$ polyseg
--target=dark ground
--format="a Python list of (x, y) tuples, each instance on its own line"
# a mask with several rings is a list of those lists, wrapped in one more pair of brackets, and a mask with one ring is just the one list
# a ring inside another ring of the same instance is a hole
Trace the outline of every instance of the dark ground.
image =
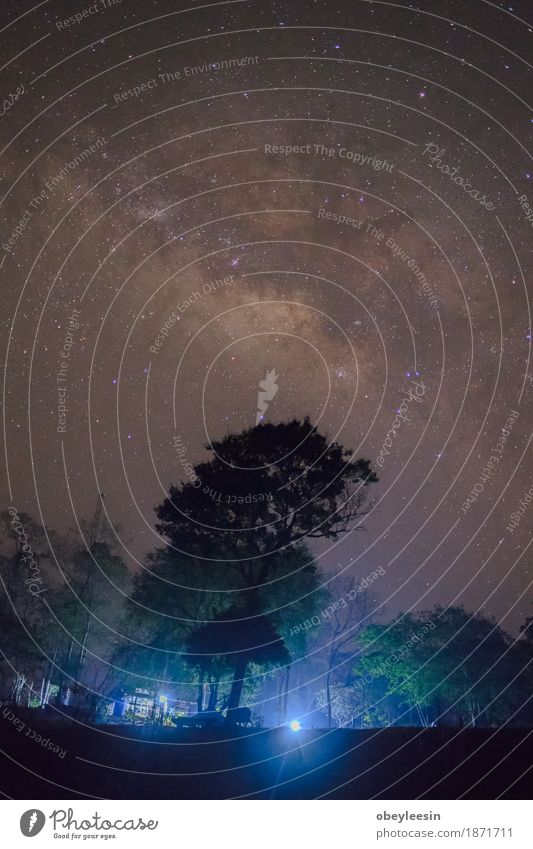
[(481, 730), (392, 728), (363, 731), (349, 730), (291, 732), (288, 728), (220, 730), (190, 729), (157, 729), (111, 726), (41, 729), (43, 737), (67, 750), (62, 759), (6, 722), (0, 723), (1, 771), (0, 788), (6, 796), (18, 799), (114, 798), (139, 798), (154, 799), (189, 798), (214, 799), (240, 797), (263, 799), (308, 799), (320, 797), (343, 799), (419, 799), (494, 798), (529, 799), (533, 789), (533, 730)]

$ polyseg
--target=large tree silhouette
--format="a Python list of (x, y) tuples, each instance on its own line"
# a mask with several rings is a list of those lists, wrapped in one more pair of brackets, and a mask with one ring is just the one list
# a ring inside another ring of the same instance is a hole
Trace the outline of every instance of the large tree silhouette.
[(378, 479), (366, 459), (353, 460), (352, 453), (336, 442), (329, 442), (306, 418), (303, 422), (296, 420), (287, 423), (259, 425), (208, 446), (215, 453), (211, 460), (194, 466), (195, 479), (170, 487), (169, 496), (155, 509), (158, 519), (157, 530), (176, 548), (205, 557), (215, 553), (229, 558), (249, 557), (274, 551), (303, 539), (323, 537), (333, 539), (347, 531), (361, 514), (369, 485)]
[[(168, 496), (155, 510), (158, 520), (156, 527), (168, 545), (150, 556), (147, 569), (138, 580), (134, 598), (146, 606), (163, 594), (165, 610), (180, 615), (185, 597), (193, 610), (195, 596), (202, 595), (204, 614), (197, 628), (189, 627), (188, 647), (194, 656), (196, 641), (208, 646), (215, 631), (225, 634), (218, 647), (235, 644), (235, 648), (212, 653), (220, 658), (224, 653), (234, 674), (229, 707), (238, 706), (247, 666), (252, 661), (290, 658), (279, 649), (284, 618), (278, 613), (296, 599), (306, 596), (305, 615), (310, 615), (312, 604), (319, 604), (319, 575), (305, 541), (318, 537), (333, 539), (350, 529), (363, 512), (369, 485), (378, 479), (366, 459), (353, 460), (352, 453), (337, 442), (330, 442), (307, 420), (261, 425), (225, 437), (209, 446), (214, 456), (207, 462), (196, 464), (187, 481), (170, 487)], [(266, 642), (273, 648), (259, 652), (258, 631), (271, 634)], [(219, 619), (233, 618), (239, 622), (221, 628)], [(173, 585), (170, 575), (188, 576)], [(201, 674), (206, 674), (209, 665), (206, 661)]]

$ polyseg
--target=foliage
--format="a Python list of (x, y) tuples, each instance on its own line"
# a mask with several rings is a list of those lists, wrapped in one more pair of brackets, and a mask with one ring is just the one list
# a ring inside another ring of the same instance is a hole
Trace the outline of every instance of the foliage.
[[(0, 567), (4, 590), (0, 597), (0, 612), (5, 631), (3, 642), (4, 653), (2, 690), (4, 694), (15, 674), (15, 684), (11, 696), (17, 701), (25, 700), (29, 705), (46, 703), (52, 694), (57, 690), (56, 702), (64, 701), (67, 690), (96, 709), (98, 695), (89, 691), (102, 688), (110, 669), (106, 664), (111, 656), (113, 640), (110, 636), (111, 627), (118, 626), (117, 591), (128, 592), (129, 575), (123, 561), (113, 552), (110, 542), (101, 537), (96, 524), (85, 523), (85, 529), (95, 529), (90, 546), (84, 548), (69, 534), (60, 534), (41, 528), (28, 514), (20, 514), (19, 519), (24, 532), (25, 550), (21, 541), (22, 534), (14, 533), (10, 515), (2, 514), (4, 526), (4, 537), (0, 558)], [(29, 568), (23, 557), (29, 550), (40, 581), (38, 594), (30, 593), (26, 584)]]
[(373, 679), (382, 679), (386, 684), (385, 696), (398, 697), (400, 720), (409, 709), (415, 709), (421, 724), (455, 722), (474, 725), (497, 725), (512, 717), (513, 707), (520, 704), (520, 691), (524, 686), (525, 665), (520, 660), (524, 652), (523, 640), (513, 646), (510, 636), (492, 620), (479, 613), (470, 615), (460, 606), (445, 608), (437, 605), (433, 610), (414, 614), (400, 615), (388, 625), (372, 625), (360, 636), (366, 652), (357, 669)]
[[(214, 455), (209, 461), (195, 465), (188, 481), (170, 487), (169, 496), (155, 509), (159, 521), (156, 528), (168, 543), (167, 550), (158, 549), (148, 560), (148, 569), (136, 581), (133, 601), (166, 614), (177, 644), (185, 638), (190, 661), (197, 670), (200, 687), (206, 681), (215, 688), (231, 668), (234, 679), (229, 697), (230, 707), (239, 698), (247, 667), (251, 662), (268, 669), (274, 657), (289, 659), (288, 645), (297, 656), (304, 650), (303, 640), (293, 640), (290, 627), (296, 617), (311, 616), (325, 597), (319, 590), (320, 576), (304, 540), (316, 537), (337, 538), (362, 511), (368, 485), (377, 480), (366, 459), (353, 462), (351, 453), (335, 442), (330, 444), (308, 421), (260, 425), (237, 434), (231, 434), (211, 446)], [(265, 654), (247, 647), (258, 646), (257, 628), (270, 633), (267, 643), (284, 647)], [(229, 617), (239, 621), (232, 625), (240, 650), (229, 651), (231, 629), (221, 630), (220, 623)], [(196, 652), (195, 645), (204, 645), (204, 652)], [(223, 634), (224, 639), (213, 640), (215, 634)]]

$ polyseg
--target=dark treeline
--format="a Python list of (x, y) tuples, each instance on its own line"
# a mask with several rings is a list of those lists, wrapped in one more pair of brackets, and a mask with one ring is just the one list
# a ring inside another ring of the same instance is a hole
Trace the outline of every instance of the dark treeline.
[(29, 516), (11, 508), (2, 515), (0, 696), (3, 704), (79, 717), (85, 721), (142, 720), (175, 724), (183, 712), (234, 709), (247, 704), (266, 725), (280, 724), (295, 715), (308, 725), (365, 727), (393, 725), (533, 726), (533, 639), (530, 619), (515, 640), (489, 617), (456, 606), (400, 615), (385, 624), (378, 600), (385, 570), (379, 567), (368, 575), (321, 574), (311, 549), (313, 539), (334, 540), (361, 525), (370, 486), (378, 480), (367, 459), (355, 459), (339, 443), (330, 443), (307, 420), (255, 427), (214, 444), (210, 461), (191, 466), (182, 440), (177, 443), (178, 466), (187, 481), (170, 487), (168, 497), (155, 509), (161, 544), (149, 553), (141, 570), (133, 573), (121, 557), (117, 533), (103, 521), (99, 510), (75, 532), (62, 534), (44, 529)]

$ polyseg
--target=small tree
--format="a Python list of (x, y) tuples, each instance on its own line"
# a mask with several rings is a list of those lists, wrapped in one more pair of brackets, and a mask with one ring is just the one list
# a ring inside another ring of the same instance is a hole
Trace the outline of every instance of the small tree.
[(331, 721), (332, 719), (338, 727), (351, 725), (353, 720), (356, 715), (360, 715), (364, 710), (364, 701), (361, 688), (356, 684), (345, 685), (343, 684), (332, 684), (329, 689), (324, 688), (317, 693), (316, 700), (316, 704), (319, 709), (328, 712), (328, 727), (331, 727)]
[(326, 664), (325, 706), (328, 717), (328, 727), (332, 726), (333, 707), (332, 683), (335, 677), (340, 677), (344, 668), (344, 680), (348, 678), (350, 670), (346, 669), (346, 665), (351, 659), (356, 648), (358, 638), (363, 629), (370, 624), (372, 614), (376, 606), (375, 601), (367, 591), (362, 589), (359, 579), (354, 576), (344, 574), (337, 577), (331, 586), (329, 603), (322, 612), (323, 622), (319, 639), (323, 646), (322, 650)]
[(114, 552), (108, 542), (94, 541), (88, 549), (76, 548), (63, 565), (63, 582), (49, 602), (62, 634), (61, 644), (62, 648), (57, 664), (60, 669), (59, 690), (56, 701), (62, 704), (68, 688), (75, 691), (79, 702), (88, 699), (94, 708), (97, 700), (94, 694), (83, 694), (82, 680), (88, 666), (92, 664), (92, 652), (96, 646), (108, 654), (114, 636), (105, 622), (112, 622), (116, 625), (122, 609), (122, 598), (120, 591), (125, 593), (129, 587), (129, 575), (123, 560)]

